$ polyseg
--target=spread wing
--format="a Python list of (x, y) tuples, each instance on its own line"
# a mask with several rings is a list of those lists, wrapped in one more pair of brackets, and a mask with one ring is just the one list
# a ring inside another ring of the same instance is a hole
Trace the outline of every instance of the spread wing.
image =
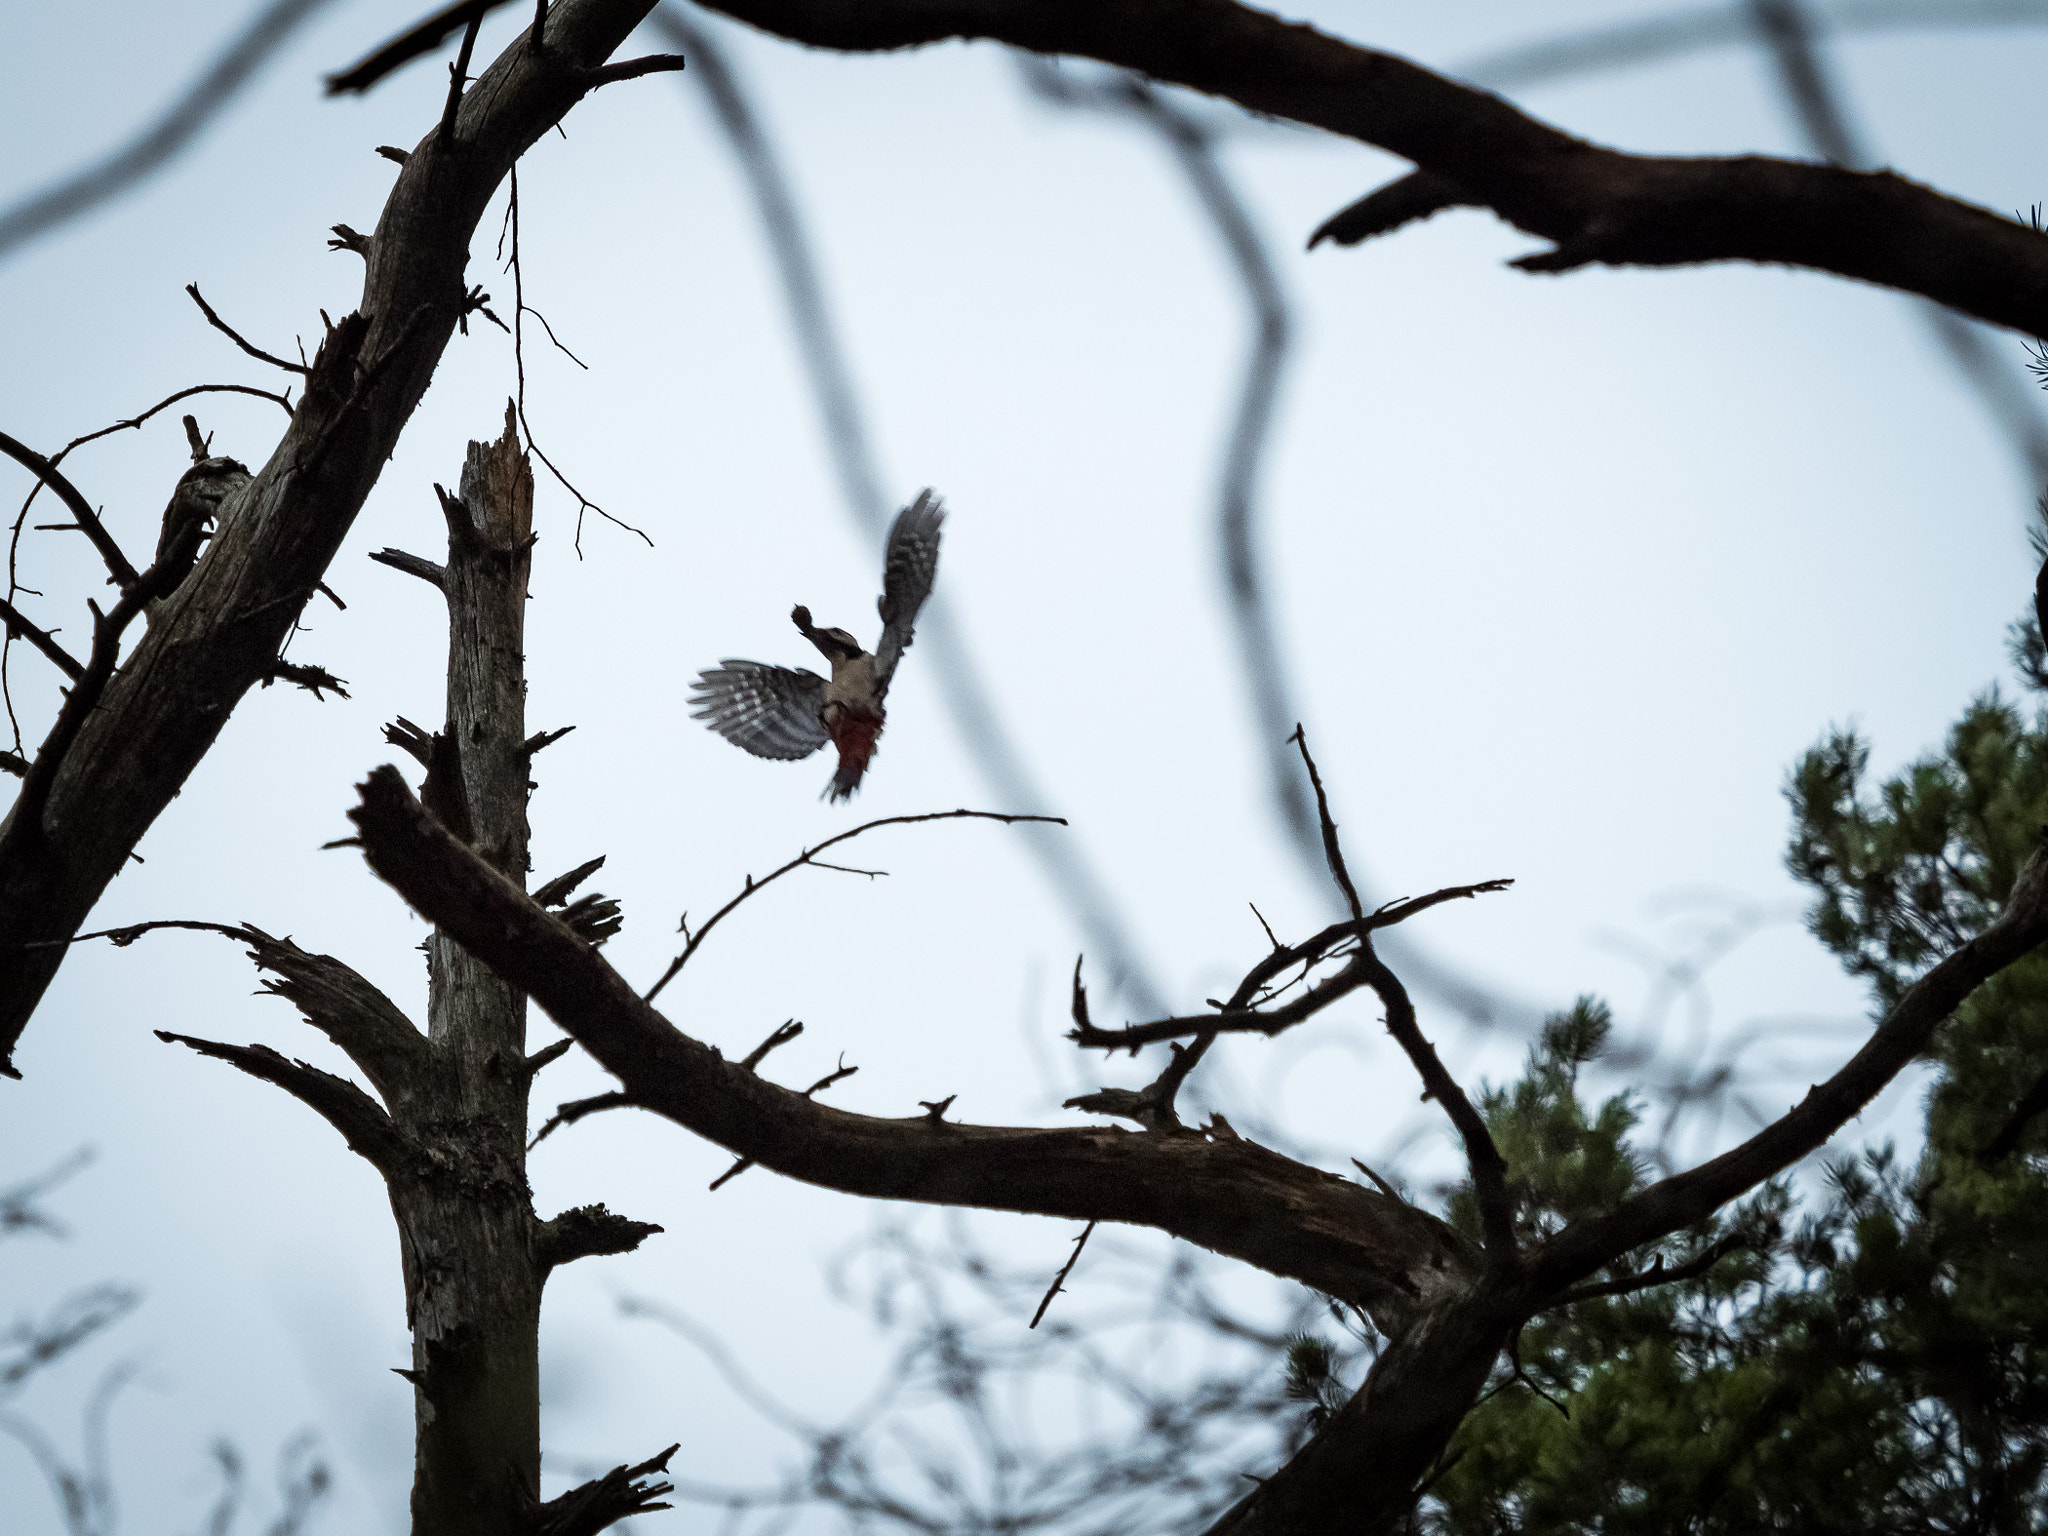
[(806, 757), (826, 743), (828, 736), (819, 718), (824, 702), (826, 680), (806, 670), (784, 668), (746, 660), (726, 659), (716, 668), (704, 670), (691, 688), (692, 717), (705, 721), (711, 729), (750, 753), (768, 759), (791, 760)]
[(884, 592), (878, 604), (884, 628), (876, 649), (875, 678), (878, 690), (885, 690), (904, 650), (910, 647), (915, 619), (932, 590), (938, 559), (941, 527), (946, 515), (939, 498), (928, 488), (897, 516), (890, 532), (885, 559)]

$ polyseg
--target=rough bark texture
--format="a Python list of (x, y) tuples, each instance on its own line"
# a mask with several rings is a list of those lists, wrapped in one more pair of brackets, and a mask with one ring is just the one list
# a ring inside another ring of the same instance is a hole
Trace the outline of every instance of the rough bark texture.
[[(525, 1170), (529, 1075), (525, 1069), (525, 998), (438, 929), (428, 941), (430, 1067), (400, 1120), (421, 1152), (418, 1175), (391, 1180), (392, 1205), (399, 1225), (413, 1343), (417, 1423), (413, 1523), (417, 1536), (483, 1536), (520, 1529), (522, 1493), (539, 1487), (538, 1328), (544, 1273)], [(447, 502), (450, 530), (446, 593), (450, 631), (445, 742), (477, 851), (523, 889), (528, 835), (524, 713), (523, 623), (530, 555), (532, 476), (509, 414), (505, 434), (496, 444), (470, 443), (458, 497)]]
[(1307, 1446), (1209, 1529), (1208, 1536), (1357, 1536), (1396, 1529), (1414, 1505), (1417, 1493), (1484, 1388), (1495, 1363), (1523, 1320), (1487, 1294), (1477, 1294), (1441, 1308), (1383, 1350), (1364, 1384)]
[(361, 307), (327, 334), (287, 434), (261, 470), (225, 489), (215, 536), (194, 573), (151, 613), (149, 626), (71, 742), (56, 749), (49, 797), (36, 818), (9, 817), (0, 832), (0, 1072), (13, 1076), (12, 1048), (67, 952), (64, 947), (25, 947), (75, 935), (110, 880), (213, 743), (239, 699), (274, 666), (280, 644), (312, 594), (424, 392), (465, 304), (465, 271), (470, 234), (516, 158), (597, 83), (594, 72), (651, 9), (652, 0), (563, 0), (550, 13), (544, 49), (518, 39), (467, 90), (449, 136), (434, 130), (409, 154), (371, 240)]
[[(612, 1473), (546, 1504), (539, 1502), (538, 1333), (543, 1286), (553, 1267), (593, 1254), (628, 1252), (657, 1228), (591, 1206), (538, 1220), (525, 1175), (530, 1087), (535, 1070), (560, 1050), (529, 1060), (524, 1052), (526, 995), (440, 929), (429, 937), (429, 1029), (424, 1036), (385, 995), (347, 965), (246, 926), (217, 929), (249, 943), (270, 991), (287, 999), (348, 1055), (379, 1093), (381, 1105), (354, 1083), (267, 1049), (164, 1035), (285, 1089), (327, 1119), (384, 1178), (399, 1232), (416, 1397), (415, 1536), (586, 1536), (629, 1514), (654, 1508), (667, 1455)], [(502, 438), (470, 445), (457, 496), (442, 496), (449, 523), (449, 562), (433, 585), (445, 595), (449, 621), (446, 724), (427, 750), (430, 788), (466, 828), (465, 851), (523, 898), (529, 832), (523, 625), (530, 561), (533, 479), (509, 408)]]

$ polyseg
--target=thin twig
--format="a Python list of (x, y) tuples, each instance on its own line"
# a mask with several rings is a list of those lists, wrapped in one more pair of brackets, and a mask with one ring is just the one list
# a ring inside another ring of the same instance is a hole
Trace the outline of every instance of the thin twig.
[(594, 90), (608, 84), (619, 83), (658, 73), (676, 73), (685, 70), (685, 57), (679, 55), (655, 55), (603, 65), (583, 75), (581, 80)]
[(757, 1069), (762, 1061), (774, 1050), (798, 1038), (804, 1030), (803, 1024), (792, 1019), (779, 1026), (739, 1063), (743, 1069), (751, 1071)]
[(468, 80), (468, 71), (483, 18), (483, 10), (475, 10), (470, 17), (456, 60), (450, 67), (450, 82), (438, 133), (438, 144), (444, 148), (452, 142), (458, 111)]
[(1065, 818), (958, 809), (952, 811), (888, 817), (872, 821), (839, 834), (802, 853), (757, 882), (750, 877), (742, 891), (723, 906), (688, 939), (682, 951), (642, 999), (651, 1003), (688, 962), (712, 929), (743, 902), (769, 884), (796, 869), (816, 862), (816, 854), (879, 827), (955, 819), (984, 819), (1005, 823), (1049, 823), (1066, 826)]
[(0, 599), (0, 622), (4, 622), (8, 636), (25, 638), (68, 677), (75, 681), (84, 672), (84, 667), (59, 644), (50, 633), (33, 624), (9, 602)]
[(454, 32), (477, 21), (507, 0), (459, 0), (422, 20), (348, 68), (327, 77), (326, 88), (328, 95), (366, 92), (385, 77), (407, 63), (432, 51)]
[(304, 376), (310, 376), (311, 368), (303, 363), (294, 363), (275, 356), (253, 345), (226, 323), (203, 297), (196, 282), (186, 285), (186, 291), (200, 308), (210, 324), (225, 335), (249, 356), (281, 369)]
[(1354, 1156), (1351, 1161), (1381, 1192), (1390, 1198), (1405, 1204), (1407, 1203), (1396, 1188), (1369, 1166)]
[(1063, 1292), (1065, 1280), (1069, 1277), (1098, 1222), (1091, 1220), (1074, 1242), (1073, 1250), (1065, 1264), (1059, 1270), (1038, 1306), (1028, 1326), (1035, 1330), (1045, 1314), (1055, 1296)]
[(95, 545), (116, 584), (125, 590), (138, 580), (138, 574), (104, 526), (94, 508), (53, 462), (4, 432), (0, 432), (0, 451), (20, 463), (59, 496), (76, 518), (78, 526)]
[(251, 396), (275, 403), (290, 417), (295, 411), (288, 396), (249, 386), (233, 384), (208, 384), (189, 387), (176, 392), (136, 416), (118, 421), (109, 426), (72, 440), (51, 462), (58, 463), (73, 449), (119, 431), (139, 428), (150, 419), (172, 405), (195, 395), (214, 393), (233, 393)]
[[(1083, 1049), (1119, 1050), (1211, 1032), (1277, 1034), (1314, 1016), (1370, 982), (1369, 970), (1361, 963), (1359, 947), (1372, 935), (1442, 903), (1505, 891), (1514, 881), (1495, 879), (1446, 889), (1386, 905), (1362, 918), (1333, 924), (1296, 945), (1278, 947), (1252, 967), (1229, 999), (1211, 1003), (1216, 1013), (1170, 1017), (1109, 1030), (1096, 1028), (1079, 1011), (1068, 1037)], [(1317, 964), (1347, 956), (1346, 966), (1310, 986), (1298, 997), (1277, 1007), (1259, 1006), (1293, 986), (1303, 984)], [(1275, 986), (1276, 979), (1299, 966), (1302, 974), (1283, 986)]]
[(1363, 938), (1357, 963), (1365, 973), (1365, 982), (1381, 1000), (1386, 1016), (1386, 1028), (1408, 1057), (1423, 1084), (1426, 1098), (1434, 1098), (1447, 1114), (1463, 1142), (1482, 1221), (1487, 1254), (1494, 1263), (1511, 1267), (1517, 1260), (1512, 1201), (1507, 1188), (1506, 1165), (1483, 1119), (1419, 1028), (1411, 1000), (1399, 980), (1372, 950), (1369, 938)]
[(607, 1093), (561, 1104), (528, 1145), (529, 1152), (558, 1127), (573, 1124), (589, 1115), (617, 1108), (630, 1107), (636, 1102), (629, 1094), (619, 1091)]
[[(527, 450), (537, 457), (561, 485), (579, 502), (573, 546), (580, 559), (584, 512), (594, 512), (624, 530), (633, 533), (652, 549), (654, 540), (642, 530), (624, 521), (586, 497), (561, 471), (538, 444), (528, 422), (525, 405), (526, 379), (523, 358), (523, 315), (529, 311), (524, 302), (520, 236), (519, 191), (516, 164), (509, 173), (507, 221), (510, 240), (510, 255), (507, 267), (513, 278), (515, 291), (513, 334), (515, 348), (516, 412)], [(544, 320), (551, 341), (561, 347)], [(569, 354), (579, 367), (586, 366)]]
[(1289, 741), (1297, 745), (1315, 793), (1324, 851), (1330, 871), (1339, 886), (1354, 917), (1361, 920), (1365, 915), (1362, 902), (1346, 866), (1325, 790), (1315, 763), (1310, 753), (1302, 726), (1298, 722)]
[(66, 939), (30, 942), (22, 946), (27, 949), (63, 948), (69, 945), (106, 938), (117, 947), (127, 947), (148, 933), (161, 930), (179, 930), (212, 932), (243, 941), (253, 941), (246, 927), (201, 920), (152, 920), (121, 927), (79, 934)]
[(1579, 1286), (1560, 1295), (1543, 1308), (1546, 1312), (1597, 1298), (1626, 1296), (1656, 1286), (1694, 1279), (1706, 1273), (1727, 1254), (1747, 1246), (1746, 1240), (1731, 1235), (1718, 1241), (1699, 1256), (1683, 1264), (1666, 1268), (1662, 1255), (1658, 1255), (1649, 1269), (1613, 1280)]

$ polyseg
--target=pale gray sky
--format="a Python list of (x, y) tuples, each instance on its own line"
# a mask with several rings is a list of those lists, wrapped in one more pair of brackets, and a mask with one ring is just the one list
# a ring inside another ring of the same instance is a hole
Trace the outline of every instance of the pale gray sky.
[[(1811, 274), (1751, 268), (1527, 278), (1504, 264), (1531, 243), (1480, 213), (1453, 213), (1358, 251), (1301, 251), (1310, 228), (1399, 167), (1377, 151), (1304, 133), (1258, 132), (1226, 150), (1302, 321), (1261, 496), (1264, 541), (1302, 708), (1355, 858), (1385, 894), (1508, 875), (1514, 892), (1429, 913), (1418, 936), (1485, 982), (1546, 1006), (1594, 990), (1640, 1018), (1647, 980), (1620, 946), (1678, 943), (1705, 895), (1786, 913), (1784, 770), (1830, 722), (1861, 721), (1886, 767), (1934, 745), (1967, 698), (2006, 672), (2001, 634), (2031, 590), (2023, 477), (1904, 299)], [(1239, 293), (1162, 148), (1127, 124), (1045, 109), (989, 46), (843, 60), (725, 28), (804, 199), (893, 495), (934, 484), (953, 508), (940, 580), (1032, 769), (1108, 881), (1175, 1005), (1199, 1004), (1262, 950), (1248, 899), (1285, 931), (1323, 912), (1276, 835), (1218, 598), (1211, 487), (1247, 337)], [(684, 717), (688, 677), (724, 655), (801, 662), (788, 606), (865, 627), (876, 563), (841, 507), (751, 206), (689, 77), (605, 89), (522, 167), (527, 295), (591, 371), (530, 346), (528, 415), (555, 463), (656, 547), (592, 521), (574, 558), (572, 501), (542, 475), (530, 641), (533, 726), (579, 728), (538, 762), (536, 872), (610, 855), (597, 885), (625, 902), (613, 962), (650, 979), (673, 951), (676, 921), (857, 817), (990, 803), (916, 650), (898, 678), (884, 749), (852, 812), (816, 802), (826, 769), (747, 759)], [(24, 1040), (0, 1118), (0, 1183), (91, 1143), (100, 1159), (54, 1201), (77, 1235), (0, 1249), (0, 1304), (12, 1317), (104, 1276), (145, 1286), (146, 1306), (23, 1401), (75, 1452), (76, 1403), (106, 1362), (132, 1354), (148, 1369), (113, 1421), (129, 1534), (195, 1527), (215, 1435), (237, 1439), (259, 1470), (302, 1425), (318, 1428), (340, 1474), (330, 1531), (400, 1530), (411, 1414), (396, 1248), (378, 1181), (296, 1102), (149, 1036), (158, 1027), (331, 1057), (222, 940), (172, 934), (73, 957)], [(0, 427), (47, 449), (197, 381), (275, 382), (206, 327), (180, 289), (191, 280), (246, 334), (279, 352), (355, 302), (358, 259), (324, 248), (329, 224), (371, 228), (393, 172), (372, 147), (415, 142), (437, 115), (442, 66), (418, 65), (362, 101), (323, 101), (317, 79), (414, 18), (400, 0), (348, 0), (311, 23), (193, 152), (143, 189), (0, 263)], [(387, 543), (435, 552), (434, 480), (453, 482), (467, 438), (495, 434), (513, 374), (509, 340), (485, 326), (455, 344), (329, 578), (350, 608), (314, 607), (292, 653), (349, 679), (350, 701), (255, 693), (102, 905), (94, 926), (172, 915), (248, 921), (346, 959), (412, 1006), (423, 994), (419, 926), (350, 852), (324, 853), (391, 717), (438, 718), (443, 625), (431, 593), (364, 558)], [(794, 878), (732, 920), (665, 1002), (678, 1023), (731, 1051), (795, 1016), (809, 1029), (774, 1065), (807, 1082), (843, 1052), (862, 1068), (834, 1101), (890, 1115), (953, 1092), (963, 1118), (1057, 1120), (1064, 978), (1081, 943), (1013, 833), (964, 824), (880, 834), (864, 852), (890, 879)], [(726, 1156), (662, 1123), (609, 1116), (550, 1140), (533, 1162), (543, 1208), (596, 1200), (669, 1229), (631, 1258), (580, 1263), (553, 1282), (546, 1345), (550, 1463), (634, 1459), (679, 1438), (681, 1473), (736, 1477), (774, 1467), (780, 1446), (676, 1343), (613, 1315), (620, 1290), (663, 1294), (718, 1329), (783, 1396), (824, 1408), (858, 1395), (879, 1349), (824, 1293), (819, 1267), (872, 1213), (758, 1171), (708, 1196)], [(0, 207), (118, 142), (170, 98), (246, 17), (242, 3), (118, 4), (0, 11)], [(2048, 195), (2047, 29), (1856, 37), (1836, 52), (1861, 120), (1900, 171), (2005, 211)], [(1447, 1149), (1361, 999), (1284, 1044), (1231, 1050), (1239, 1084), (1320, 1144), (1440, 1174)], [(1570, 130), (1645, 151), (1793, 151), (1797, 141), (1757, 56), (1731, 48), (1518, 96)], [(1780, 922), (1716, 970), (1712, 1031), (1768, 1018), (1781, 1098), (1847, 1039), (1863, 1000), (1793, 922)], [(1645, 4), (1329, 4), (1306, 8), (1326, 26), (1440, 65)], [(175, 414), (76, 454), (67, 467), (130, 545), (146, 544), (185, 453)], [(92, 573), (80, 542), (40, 534), (24, 550), (40, 613), (76, 627)], [(224, 398), (197, 403), (218, 450), (259, 463), (282, 421), (274, 406)], [(28, 1459), (0, 1442), (0, 1509), (21, 1536), (60, 1529)], [(1425, 1016), (1467, 1078), (1510, 1071), (1522, 1043)], [(1071, 1232), (1021, 1218), (989, 1225), (1055, 1269)], [(52, 684), (29, 656), (14, 671), (26, 729), (48, 719)], [(600, 1075), (573, 1057), (541, 1079), (541, 1103), (597, 1090)], [(483, 238), (471, 278), (510, 299)], [(509, 13), (485, 27), (488, 58), (522, 25)], [(692, 1511), (644, 1528), (710, 1530)]]

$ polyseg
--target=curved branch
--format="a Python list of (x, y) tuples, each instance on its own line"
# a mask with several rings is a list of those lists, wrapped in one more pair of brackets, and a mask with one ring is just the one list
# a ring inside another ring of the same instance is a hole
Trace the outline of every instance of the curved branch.
[(1106, 1030), (1095, 1028), (1079, 1010), (1069, 1036), (1081, 1049), (1134, 1050), (1143, 1045), (1211, 1033), (1261, 1033), (1273, 1036), (1319, 1013), (1361, 987), (1375, 985), (1366, 952), (1358, 952), (1343, 968), (1309, 987), (1302, 995), (1278, 1007), (1259, 1008), (1254, 1001), (1278, 978), (1298, 966), (1309, 967), (1344, 952), (1346, 946), (1444, 902), (1504, 891), (1513, 880), (1498, 879), (1442, 889), (1424, 896), (1390, 904), (1362, 918), (1340, 922), (1295, 945), (1277, 947), (1247, 972), (1230, 998), (1211, 1014), (1173, 1017)]
[(871, 821), (834, 836), (803, 852), (758, 881), (748, 876), (744, 888), (687, 938), (685, 947), (642, 999), (651, 1003), (695, 953), (711, 930), (739, 905), (772, 882), (801, 867), (840, 868), (819, 863), (816, 856), (827, 849), (880, 827), (954, 819), (985, 819), (1009, 824), (1026, 823), (1046, 823), (1067, 826), (1063, 817), (956, 809), (952, 811), (894, 816)]
[(1224, 0), (1023, 0), (998, 6), (982, 0), (721, 0), (716, 9), (799, 42), (844, 50), (898, 49), (958, 38), (988, 38), (1039, 52), (1087, 56), (1385, 149), (1454, 184), (1513, 225), (1552, 244), (1514, 264), (1530, 272), (1566, 272), (1591, 264), (1655, 267), (1739, 260), (1794, 265), (1923, 295), (1968, 315), (2033, 335), (2048, 334), (2048, 235), (1887, 172), (1872, 174), (1760, 156), (1684, 157), (1638, 155), (1596, 145), (1542, 122), (1497, 97), (1388, 54)]
[(1540, 1292), (1558, 1292), (1637, 1247), (1693, 1225), (1741, 1194), (1765, 1182), (1823, 1145), (1926, 1048), (1936, 1030), (1977, 986), (2048, 940), (2048, 851), (2038, 848), (2019, 872), (2003, 911), (1989, 927), (1944, 958), (1908, 989), (1850, 1061), (1780, 1118), (1725, 1154), (1648, 1187), (1606, 1214), (1573, 1223), (1529, 1257), (1530, 1284)]
[(60, 498), (77, 519), (78, 526), (98, 549), (114, 581), (125, 591), (139, 579), (137, 572), (107, 531), (94, 508), (53, 462), (4, 432), (0, 432), (0, 451), (24, 466)]
[(414, 906), (531, 998), (612, 1073), (640, 1105), (774, 1171), (850, 1194), (1139, 1224), (1158, 1228), (1362, 1306), (1388, 1333), (1399, 1335), (1435, 1302), (1468, 1289), (1478, 1273), (1477, 1255), (1445, 1223), (1379, 1193), (1238, 1139), (1130, 1134), (1107, 1128), (1043, 1129), (962, 1125), (918, 1115), (896, 1121), (839, 1110), (772, 1083), (680, 1031), (644, 1002), (604, 958), (441, 826), (414, 798), (394, 768), (372, 772), (351, 815), (370, 866)]

